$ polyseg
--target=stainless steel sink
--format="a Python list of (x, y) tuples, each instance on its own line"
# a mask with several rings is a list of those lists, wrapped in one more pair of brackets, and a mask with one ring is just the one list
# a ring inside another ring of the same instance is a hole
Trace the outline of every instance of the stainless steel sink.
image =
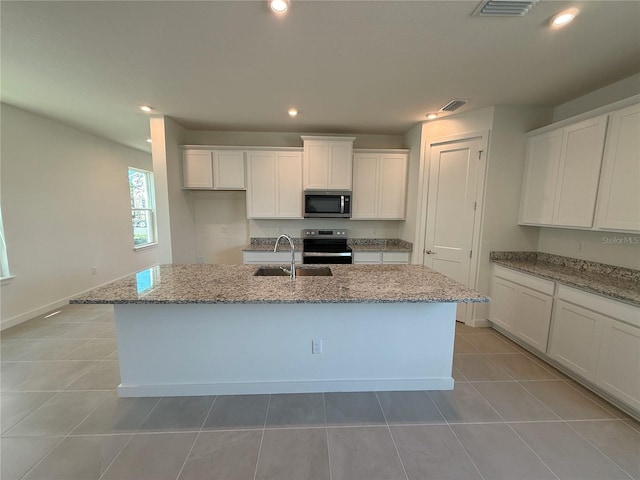
[[(296, 267), (296, 276), (332, 276), (332, 273), (329, 267)], [(255, 271), (254, 276), (289, 276), (289, 273), (285, 272), (282, 268), (276, 267), (260, 267)]]

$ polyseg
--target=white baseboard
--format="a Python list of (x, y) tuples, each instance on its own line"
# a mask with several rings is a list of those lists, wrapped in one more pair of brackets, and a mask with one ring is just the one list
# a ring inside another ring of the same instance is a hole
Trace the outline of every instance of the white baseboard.
[(172, 384), (118, 385), (118, 393), (119, 397), (147, 397), (180, 396), (233, 395), (256, 394), (302, 393), (376, 391), (413, 391), (436, 390), (452, 390), (454, 385), (454, 378), (424, 378), (422, 379), (372, 379), (362, 380), (358, 379), (348, 380), (265, 382), (251, 382), (196, 384)]
[(115, 279), (109, 280), (99, 285), (91, 287), (82, 291), (63, 298), (29, 311), (10, 318), (1, 320), (0, 323), (0, 331), (1, 331), (19, 324), (55, 309), (59, 308), (68, 304), (70, 299), (83, 294), (97, 288), (101, 287), (116, 280), (119, 280), (136, 272), (131, 272)]
[(19, 324), (55, 309), (59, 308), (67, 304), (70, 297), (53, 302), (35, 309), (2, 321), (0, 324), (0, 331), (14, 326)]
[(491, 327), (492, 325), (490, 321), (486, 319), (474, 319), (467, 323), (465, 324), (472, 327)]

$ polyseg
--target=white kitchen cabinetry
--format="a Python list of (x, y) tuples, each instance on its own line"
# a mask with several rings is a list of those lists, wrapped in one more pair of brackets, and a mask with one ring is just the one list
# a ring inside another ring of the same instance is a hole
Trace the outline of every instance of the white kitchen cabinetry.
[(303, 189), (330, 190), (352, 190), (352, 168), (353, 146), (354, 137), (320, 137), (302, 136), (304, 147), (303, 154)]
[(549, 225), (553, 222), (554, 203), (562, 142), (562, 129), (558, 129), (527, 138), (525, 163), (520, 210), (520, 224)]
[(405, 219), (407, 172), (408, 155), (405, 153), (359, 152), (354, 155), (353, 186), (353, 206), (352, 219), (357, 220), (383, 219), (392, 220)]
[[(243, 251), (243, 264), (258, 264), (262, 265), (275, 264), (290, 264), (291, 258), (291, 251), (280, 251), (276, 252), (270, 251)], [(294, 251), (294, 257), (297, 264), (301, 264), (302, 262), (301, 251)]]
[(247, 218), (302, 218), (302, 155), (298, 152), (276, 151), (250, 151), (247, 155), (248, 170), (247, 175), (248, 182), (247, 195)]
[(229, 150), (183, 150), (183, 188), (188, 189), (219, 190), (242, 190), (246, 188), (245, 181), (245, 163), (243, 151)]
[(580, 228), (592, 228), (593, 222), (608, 115), (602, 115), (534, 136), (528, 138), (519, 223), (527, 225), (547, 225)]
[(574, 372), (635, 409), (640, 409), (640, 308), (568, 287), (560, 285), (554, 313), (550, 344), (550, 356)]
[(640, 103), (614, 112), (610, 114), (596, 210), (595, 228), (607, 230), (618, 230), (640, 232)]
[(408, 252), (399, 252), (373, 251), (359, 252), (353, 252), (353, 264), (408, 264), (410, 253)]
[(547, 352), (547, 346), (555, 286), (554, 282), (532, 276), (494, 265), (491, 287), (491, 296), (492, 300), (489, 317), (491, 321), (518, 338), (533, 348), (543, 353)]

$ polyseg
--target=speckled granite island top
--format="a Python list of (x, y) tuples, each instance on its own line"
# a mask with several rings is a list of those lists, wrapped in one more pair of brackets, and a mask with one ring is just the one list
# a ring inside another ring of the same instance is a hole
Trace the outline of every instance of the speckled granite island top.
[(493, 263), (551, 280), (570, 286), (625, 302), (640, 307), (640, 270), (624, 268), (539, 252), (491, 252), (490, 259)]
[(293, 282), (287, 277), (258, 277), (253, 275), (258, 267), (254, 265), (161, 265), (120, 279), (73, 298), (69, 303), (86, 304), (218, 304), (293, 303), (456, 303), (489, 302), (489, 297), (469, 289), (445, 276), (426, 267), (415, 265), (329, 265), (333, 275), (328, 277), (299, 277)]

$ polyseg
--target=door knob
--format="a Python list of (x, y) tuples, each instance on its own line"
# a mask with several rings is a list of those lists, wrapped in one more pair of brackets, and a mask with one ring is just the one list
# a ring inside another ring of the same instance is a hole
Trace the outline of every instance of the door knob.
[(430, 250), (425, 250), (424, 254), (425, 253), (430, 255), (434, 255), (437, 253)]

